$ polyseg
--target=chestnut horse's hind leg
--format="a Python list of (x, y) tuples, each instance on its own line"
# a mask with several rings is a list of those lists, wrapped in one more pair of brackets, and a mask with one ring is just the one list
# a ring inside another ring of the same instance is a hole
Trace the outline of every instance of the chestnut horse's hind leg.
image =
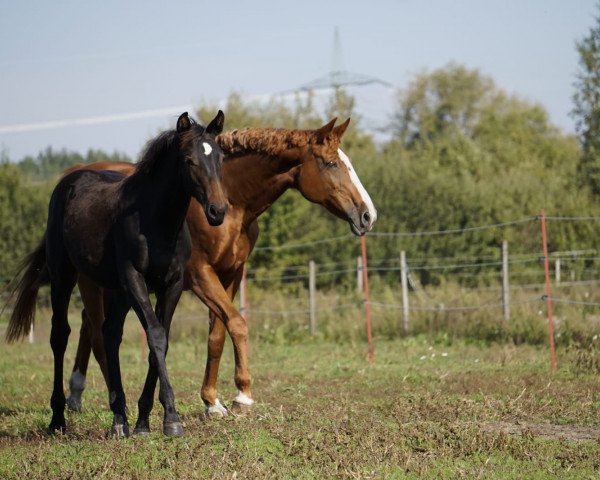
[(69, 381), (69, 395), (66, 400), (68, 408), (77, 412), (81, 411), (82, 405), (82, 395), (85, 388), (87, 369), (92, 348), (90, 326), (85, 308), (82, 312), (82, 321), (74, 366)]
[(108, 377), (106, 363), (106, 356), (102, 333), (102, 324), (104, 320), (104, 303), (102, 291), (93, 281), (81, 274), (78, 280), (79, 289), (85, 309), (82, 313), (82, 321), (77, 352), (73, 369), (69, 382), (70, 395), (67, 400), (67, 404), (71, 410), (81, 411), (82, 398), (90, 354), (92, 350), (102, 372), (105, 381), (108, 387)]

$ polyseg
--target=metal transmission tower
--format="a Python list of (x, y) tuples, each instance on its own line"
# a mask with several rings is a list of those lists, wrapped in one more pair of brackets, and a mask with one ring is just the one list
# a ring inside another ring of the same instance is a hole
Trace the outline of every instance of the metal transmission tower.
[(334, 41), (332, 63), (332, 70), (326, 75), (309, 82), (299, 87), (298, 91), (306, 91), (326, 89), (337, 89), (344, 86), (357, 86), (373, 84), (379, 84), (388, 87), (393, 87), (390, 83), (376, 77), (363, 74), (350, 72), (345, 70), (343, 64), (343, 59), (341, 42), (337, 25), (334, 31)]

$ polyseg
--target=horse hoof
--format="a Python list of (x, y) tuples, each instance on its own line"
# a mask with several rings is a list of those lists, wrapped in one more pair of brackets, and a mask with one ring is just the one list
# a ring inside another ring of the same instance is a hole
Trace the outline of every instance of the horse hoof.
[(252, 405), (244, 404), (245, 403), (240, 403), (234, 400), (232, 403), (231, 409), (232, 413), (239, 416), (243, 416), (251, 412), (252, 408)]
[(205, 413), (205, 417), (208, 419), (220, 419), (228, 415), (228, 411), (226, 407), (222, 405), (218, 399), (217, 399), (214, 405), (207, 406)]
[(82, 408), (82, 402), (80, 397), (78, 398), (71, 395), (67, 398), (66, 403), (67, 406), (71, 411), (80, 412)]
[(134, 429), (133, 434), (136, 435), (145, 436), (150, 434), (150, 429), (149, 422), (147, 421), (142, 421), (138, 420)]
[(140, 427), (136, 426), (134, 429), (133, 434), (139, 436), (146, 436), (150, 434), (151, 432), (149, 427), (142, 426)]
[(47, 430), (50, 435), (57, 434), (65, 434), (66, 432), (66, 425), (63, 421), (63, 423), (59, 423), (51, 422)]
[(129, 437), (130, 432), (129, 431), (129, 425), (126, 423), (114, 423), (111, 428), (111, 436), (118, 438), (125, 438)]
[(181, 437), (184, 433), (183, 426), (181, 422), (169, 422), (163, 424), (163, 432), (165, 436), (172, 437)]

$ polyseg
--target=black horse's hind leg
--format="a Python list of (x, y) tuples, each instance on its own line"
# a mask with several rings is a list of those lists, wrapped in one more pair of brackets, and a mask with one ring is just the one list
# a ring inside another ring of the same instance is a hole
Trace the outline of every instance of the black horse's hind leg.
[[(149, 418), (153, 405), (155, 389), (158, 378), (158, 366), (156, 357), (150, 351), (148, 361), (149, 365), (146, 379), (143, 390), (138, 402), (138, 417), (134, 431), (135, 434), (145, 434), (150, 433)], [(179, 282), (174, 289), (170, 289), (167, 293), (157, 293), (157, 301), (155, 311), (157, 317), (165, 329), (167, 343), (165, 353), (165, 357), (168, 352), (168, 341), (171, 321), (178, 301), (181, 295), (181, 290)], [(167, 424), (165, 417), (165, 423), (163, 429), (167, 435), (174, 436), (182, 433), (178, 433), (181, 423)]]
[(52, 418), (49, 427), (49, 432), (58, 431), (64, 432), (66, 428), (64, 413), (66, 403), (63, 385), (63, 370), (64, 356), (70, 331), (67, 314), (71, 294), (76, 282), (76, 276), (74, 270), (67, 268), (62, 268), (57, 271), (52, 272), (51, 293), (52, 316), (50, 342), (54, 359), (54, 375), (53, 390), (51, 398)]
[(106, 319), (102, 327), (107, 363), (109, 390), (109, 399), (110, 407), (113, 413), (113, 423), (111, 429), (111, 434), (118, 437), (125, 437), (129, 436), (129, 428), (126, 413), (126, 401), (121, 376), (119, 356), (119, 350), (122, 339), (125, 318), (130, 308), (130, 304), (128, 296), (124, 291), (120, 293), (113, 295)]

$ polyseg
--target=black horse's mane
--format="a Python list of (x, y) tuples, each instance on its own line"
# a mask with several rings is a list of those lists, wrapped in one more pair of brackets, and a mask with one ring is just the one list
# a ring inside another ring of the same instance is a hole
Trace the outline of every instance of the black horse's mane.
[(181, 140), (179, 134), (175, 129), (164, 131), (156, 137), (148, 142), (139, 161), (137, 162), (135, 173), (139, 173), (148, 175), (152, 173), (161, 161), (169, 156), (169, 152), (173, 147), (177, 148), (181, 148), (182, 141), (186, 143), (191, 139), (199, 137), (203, 135), (205, 131), (205, 127), (199, 124), (190, 117), (191, 128), (183, 134), (183, 138)]

